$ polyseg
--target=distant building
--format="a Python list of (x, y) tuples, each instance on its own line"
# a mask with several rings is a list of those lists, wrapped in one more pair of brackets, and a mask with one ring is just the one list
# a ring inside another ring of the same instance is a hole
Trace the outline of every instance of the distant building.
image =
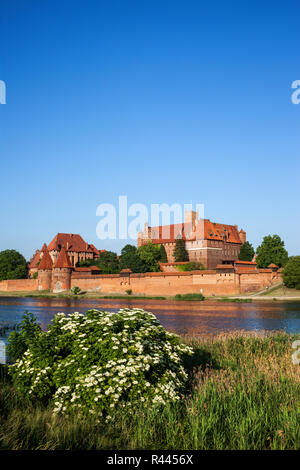
[(208, 219), (202, 219), (198, 220), (198, 214), (194, 211), (187, 211), (185, 214), (185, 219), (184, 223), (174, 224), (154, 227), (150, 227), (146, 224), (143, 232), (138, 233), (138, 246), (146, 245), (150, 240), (154, 244), (161, 244), (165, 247), (169, 263), (175, 262), (173, 254), (177, 238), (182, 238), (185, 242), (185, 246), (190, 261), (195, 261), (200, 262), (209, 269), (213, 269), (217, 266), (226, 264), (233, 265), (238, 258), (241, 246), (246, 240), (246, 233), (243, 229), (239, 231), (237, 225), (230, 225), (212, 222)]
[(38, 271), (38, 268), (46, 248), (50, 256), (53, 263), (55, 263), (58, 258), (62, 248), (64, 247), (69, 259), (71, 266), (75, 267), (79, 261), (84, 261), (90, 259), (95, 259), (99, 258), (101, 252), (106, 250), (98, 250), (93, 244), (89, 244), (78, 234), (74, 234), (58, 233), (53, 239), (48, 246), (44, 244), (41, 250), (36, 250), (36, 251), (30, 261), (29, 266), (29, 271), (30, 277), (33, 277), (34, 273)]

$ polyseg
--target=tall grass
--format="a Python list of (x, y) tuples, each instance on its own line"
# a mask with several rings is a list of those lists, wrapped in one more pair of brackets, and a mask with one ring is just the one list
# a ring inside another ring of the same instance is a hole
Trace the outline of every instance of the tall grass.
[(186, 340), (195, 347), (196, 352), (193, 358), (189, 358), (186, 365), (190, 373), (189, 388), (179, 403), (155, 409), (140, 408), (135, 410), (133, 414), (128, 411), (116, 412), (111, 423), (97, 422), (90, 418), (67, 417), (53, 417), (50, 409), (36, 406), (28, 401), (21, 401), (12, 386), (5, 370), (0, 373), (0, 449), (186, 449), (300, 449), (300, 366), (294, 365), (291, 358), (293, 351), (291, 344), (296, 338), (283, 333), (278, 333), (267, 336), (239, 332), (201, 340), (191, 339)]

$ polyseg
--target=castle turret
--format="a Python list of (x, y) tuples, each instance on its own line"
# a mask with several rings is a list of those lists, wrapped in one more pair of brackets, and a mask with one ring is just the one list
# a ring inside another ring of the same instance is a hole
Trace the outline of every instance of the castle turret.
[(72, 265), (65, 249), (63, 246), (55, 263), (53, 266), (52, 275), (52, 292), (60, 292), (64, 290), (69, 290), (71, 286), (71, 281)]
[(43, 249), (42, 247), (41, 258), (38, 267), (38, 289), (41, 290), (47, 290), (51, 288), (52, 278), (52, 271), (53, 263), (49, 253), (47, 249), (47, 247), (44, 243)]
[(246, 233), (242, 228), (239, 232), (239, 236), (242, 243), (243, 245), (246, 241)]
[(198, 213), (199, 212), (190, 210), (191, 211), (185, 211), (184, 216), (184, 223), (186, 224), (190, 224), (192, 225), (192, 229), (195, 230), (196, 223), (198, 219)]

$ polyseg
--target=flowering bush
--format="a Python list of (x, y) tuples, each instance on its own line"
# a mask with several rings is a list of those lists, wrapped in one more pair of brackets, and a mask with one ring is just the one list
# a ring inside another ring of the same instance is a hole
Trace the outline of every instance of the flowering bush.
[(52, 321), (47, 332), (41, 330), (22, 357), (11, 368), (14, 384), (23, 395), (52, 404), (54, 413), (69, 414), (73, 412), (89, 413), (98, 416), (105, 416), (109, 421), (111, 411), (118, 408), (131, 407), (143, 402), (149, 406), (178, 400), (187, 378), (183, 363), (183, 356), (192, 354), (193, 350), (182, 342), (178, 336), (165, 330), (160, 324), (154, 315), (140, 309), (123, 309), (113, 313), (89, 309), (86, 314), (74, 313), (68, 316), (59, 312)]

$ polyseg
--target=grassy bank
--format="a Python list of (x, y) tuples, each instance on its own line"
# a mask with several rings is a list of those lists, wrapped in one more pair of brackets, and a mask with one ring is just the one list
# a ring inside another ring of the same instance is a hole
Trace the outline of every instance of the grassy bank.
[(292, 288), (288, 288), (282, 285), (268, 289), (270, 290), (267, 291), (262, 293), (261, 295), (265, 297), (285, 297), (300, 298), (300, 290), (298, 289)]
[(123, 410), (121, 414), (116, 413), (111, 422), (93, 422), (90, 418), (86, 419), (53, 417), (49, 408), (38, 407), (19, 399), (5, 371), (1, 370), (0, 399), (0, 449), (300, 449), (300, 366), (293, 365), (291, 357), (293, 351), (291, 344), (296, 338), (283, 333), (278, 333), (265, 337), (240, 332), (204, 340), (187, 339), (195, 347), (196, 353), (186, 366), (190, 372), (189, 390), (179, 403), (152, 410), (145, 408), (136, 409), (133, 415)]
[(139, 300), (168, 300), (191, 301), (203, 301), (212, 300), (222, 302), (229, 302), (246, 303), (254, 301), (278, 300), (293, 301), (300, 301), (300, 291), (295, 289), (285, 289), (281, 286), (270, 289), (268, 292), (264, 292), (259, 295), (252, 295), (251, 298), (243, 296), (224, 297), (212, 296), (206, 297), (203, 299), (202, 294), (193, 293), (187, 294), (178, 294), (175, 296), (161, 296), (139, 295), (117, 294), (103, 294), (95, 292), (84, 292), (77, 295), (73, 294), (71, 291), (67, 291), (60, 293), (53, 293), (49, 290), (45, 291), (34, 291), (30, 292), (26, 291), (20, 291), (10, 292), (0, 291), (0, 297), (42, 298), (56, 298), (79, 299), (100, 299)]
[(163, 296), (132, 295), (124, 294), (113, 294), (109, 295), (91, 292), (82, 292), (79, 294), (74, 294), (70, 291), (65, 291), (61, 293), (54, 293), (48, 290), (44, 291), (34, 291), (30, 292), (26, 291), (4, 292), (5, 291), (0, 292), (0, 297), (10, 297), (33, 298), (59, 298), (82, 299), (139, 299), (149, 299), (166, 300), (167, 298)]

